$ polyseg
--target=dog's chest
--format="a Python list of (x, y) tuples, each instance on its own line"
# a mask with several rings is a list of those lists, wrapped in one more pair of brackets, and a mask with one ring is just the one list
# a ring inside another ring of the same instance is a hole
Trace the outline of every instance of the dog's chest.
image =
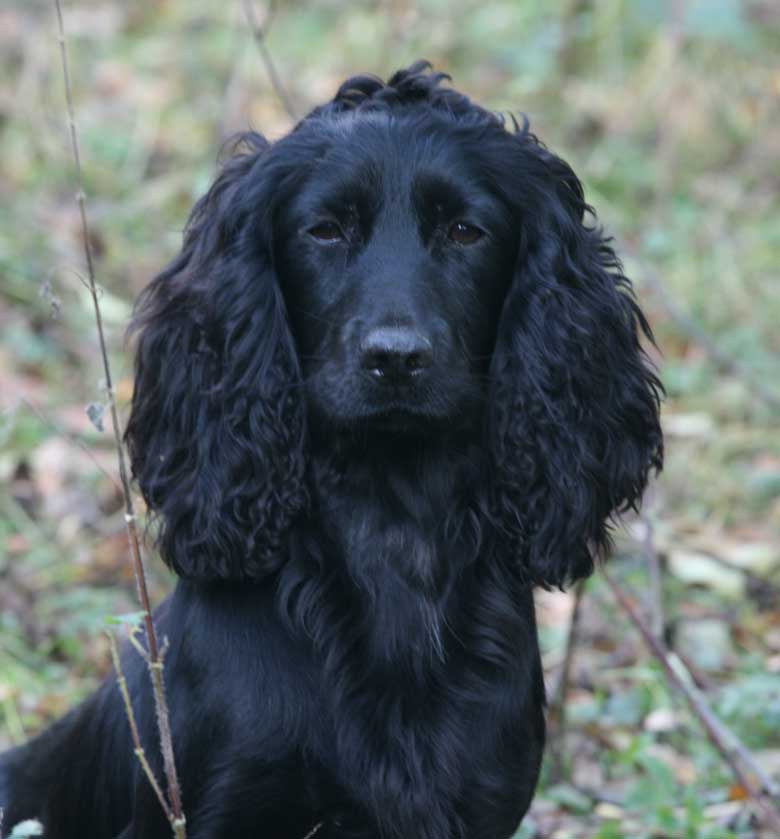
[(423, 498), (419, 510), (403, 509), (386, 495), (372, 503), (371, 498), (354, 496), (328, 519), (330, 539), (317, 538), (333, 552), (318, 565), (327, 572), (328, 602), (335, 604), (326, 630), (317, 635), (323, 703), (321, 753), (330, 788), (342, 791), (347, 802), (360, 802), (367, 818), (383, 828), (366, 835), (408, 836), (447, 839), (462, 833), (460, 802), (477, 777), (494, 776), (518, 737), (507, 734), (523, 728), (525, 700), (519, 682), (524, 666), (521, 651), (536, 649), (532, 636), (532, 603), (514, 603), (500, 574), (487, 572), (489, 558), (475, 555), (481, 542), (468, 529), (448, 528), (442, 525), (455, 503), (450, 497), (437, 504)]
[(352, 627), (363, 635), (368, 657), (381, 667), (391, 663), (406, 664), (416, 670), (427, 660), (444, 658), (443, 633), (449, 589), (449, 576), (444, 548), (437, 534), (437, 524), (426, 517), (421, 521), (408, 516), (401, 518), (379, 505), (366, 507), (348, 519), (341, 535), (341, 545), (349, 577), (353, 584), (353, 621), (360, 625)]
[(451, 624), (456, 621), (457, 605), (464, 597), (459, 585), (437, 566), (445, 561), (440, 543), (415, 529), (400, 531), (390, 526), (372, 531), (352, 531), (349, 546), (352, 560), (364, 559), (358, 570), (353, 569), (354, 601), (338, 643), (342, 655), (329, 657), (334, 668), (325, 674), (333, 731), (328, 758), (336, 785), (346, 790), (348, 799), (362, 801), (388, 836), (421, 836), (443, 839), (459, 834), (460, 826), (455, 803), (467, 788), (475, 758), (475, 744), (493, 736), (485, 731), (495, 718), (494, 697), (477, 695), (474, 666), (460, 639), (453, 634)]

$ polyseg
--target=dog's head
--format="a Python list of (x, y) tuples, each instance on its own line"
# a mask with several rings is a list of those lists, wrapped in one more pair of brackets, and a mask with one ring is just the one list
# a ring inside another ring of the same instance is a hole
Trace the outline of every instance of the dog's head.
[(608, 516), (638, 501), (651, 469), (660, 467), (662, 446), (658, 417), (659, 383), (647, 366), (639, 340), (650, 332), (607, 239), (585, 219), (590, 212), (575, 174), (529, 132), (478, 107), (418, 64), (384, 82), (369, 76), (346, 81), (333, 101), (315, 111), (272, 147), (252, 133), (192, 213), (181, 253), (140, 297), (136, 319), (139, 338), (133, 408), (127, 433), (135, 476), (149, 505), (162, 519), (161, 546), (164, 559), (181, 575), (203, 578), (262, 577), (283, 558), (286, 531), (307, 506), (306, 453), (310, 437), (347, 434), (383, 441), (466, 433), (482, 440), (491, 459), (493, 516), (520, 556), (529, 580), (556, 585), (590, 572), (592, 550), (606, 544)]

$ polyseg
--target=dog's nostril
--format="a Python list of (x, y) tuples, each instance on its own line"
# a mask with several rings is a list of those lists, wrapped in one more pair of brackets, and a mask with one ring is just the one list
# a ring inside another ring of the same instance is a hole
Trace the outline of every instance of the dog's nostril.
[(409, 327), (384, 327), (371, 330), (361, 346), (361, 366), (375, 378), (391, 382), (396, 382), (412, 377), (433, 364), (433, 355), (430, 341)]

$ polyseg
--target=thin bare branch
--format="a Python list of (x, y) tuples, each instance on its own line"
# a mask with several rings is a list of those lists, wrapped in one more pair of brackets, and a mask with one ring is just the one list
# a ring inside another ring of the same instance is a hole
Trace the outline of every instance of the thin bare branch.
[(683, 332), (704, 350), (719, 370), (742, 380), (752, 393), (764, 402), (773, 407), (780, 408), (780, 391), (766, 385), (759, 374), (723, 350), (718, 344), (674, 299), (667, 289), (659, 272), (645, 266), (641, 277), (653, 290), (671, 318)]
[(320, 830), (323, 826), (323, 822), (319, 822), (301, 839), (312, 839)]
[(130, 726), (134, 747), (134, 751), (149, 782), (152, 787), (169, 822), (173, 822), (173, 815), (152, 771), (143, 748), (126, 680), (122, 668), (115, 637), (112, 632), (107, 632), (114, 668), (117, 675), (117, 683), (124, 703), (126, 715)]
[(250, 28), (255, 42), (275, 93), (289, 116), (294, 122), (298, 121), (299, 117), (293, 104), (283, 84), (268, 46), (266, 40), (270, 22), (275, 10), (275, 5), (272, 1), (269, 7), (269, 11), (263, 24), (258, 21), (253, 0), (242, 0), (245, 17)]
[(575, 649), (577, 644), (582, 602), (588, 582), (582, 579), (574, 588), (574, 603), (570, 619), (564, 656), (560, 675), (548, 707), (549, 734), (548, 739), (550, 749), (553, 783), (564, 779), (564, 745), (566, 730), (566, 721), (565, 710)]
[[(143, 610), (146, 639), (150, 659), (154, 664), (160, 661), (158, 644), (153, 621), (141, 550), (135, 509), (122, 440), (122, 431), (119, 419), (96, 280), (86, 208), (86, 200), (75, 116), (63, 18), (60, 0), (54, 0), (57, 18), (59, 44), (64, 82), (67, 111), (77, 190), (76, 199), (79, 210), (89, 292), (92, 299), (101, 357), (118, 461), (119, 473), (125, 504), (125, 519), (139, 599)], [(164, 764), (171, 810), (173, 816), (172, 825), (176, 832), (176, 824), (184, 822), (179, 784), (173, 754), (169, 725), (160, 729)], [(166, 709), (165, 698), (157, 695), (162, 683), (162, 678), (153, 681), (155, 700), (159, 707)]]
[[(665, 629), (664, 591), (663, 580), (663, 572), (660, 555), (655, 544), (655, 530), (653, 520), (650, 513), (644, 513), (638, 518), (644, 529), (640, 543), (643, 557), (647, 565), (649, 580), (648, 608), (651, 630), (656, 637), (663, 638)], [(644, 509), (651, 507), (651, 500), (649, 496), (644, 501)]]
[(45, 425), (58, 436), (67, 442), (76, 447), (89, 458), (96, 467), (105, 477), (111, 481), (117, 491), (122, 492), (122, 488), (116, 477), (109, 472), (102, 466), (88, 446), (75, 435), (67, 431), (59, 426), (43, 412), (43, 410), (26, 397), (22, 397), (19, 401)]
[(780, 811), (770, 799), (777, 799), (778, 788), (756, 762), (747, 748), (716, 716), (695, 684), (691, 676), (678, 656), (668, 650), (660, 639), (655, 636), (632, 599), (620, 586), (607, 569), (603, 568), (602, 573), (619, 605), (640, 633), (649, 649), (661, 665), (671, 685), (683, 695), (711, 741), (729, 765), (739, 784), (755, 805), (764, 823), (775, 831), (775, 835), (780, 835)]
[[(160, 743), (165, 766), (175, 766), (172, 733), (170, 727), (170, 718), (165, 689), (163, 663), (162, 658), (155, 661), (150, 658), (148, 662), (148, 666), (154, 688), (153, 692), (158, 729), (160, 734)], [(179, 812), (174, 814), (174, 818), (170, 820), (176, 839), (185, 839), (185, 829), (186, 821), (179, 803)]]

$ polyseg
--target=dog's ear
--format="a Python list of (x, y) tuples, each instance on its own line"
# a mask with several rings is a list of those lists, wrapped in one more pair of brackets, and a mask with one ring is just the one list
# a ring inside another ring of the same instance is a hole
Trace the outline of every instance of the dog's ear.
[(522, 232), (515, 276), (504, 304), (492, 365), (488, 430), (497, 482), (494, 502), (499, 520), (516, 542), (530, 580), (541, 585), (563, 585), (593, 572), (593, 556), (608, 546), (610, 515), (637, 506), (651, 470), (661, 468), (663, 452), (659, 415), (661, 384), (651, 369), (639, 340), (653, 338), (609, 240), (585, 219), (592, 212), (584, 200), (582, 186), (571, 169), (523, 129), (513, 139), (524, 145), (525, 207), (518, 210)]
[(228, 162), (207, 194), (195, 206), (186, 228), (182, 251), (139, 297), (131, 330), (138, 333), (132, 410), (126, 433), (134, 476), (148, 505), (160, 521), (159, 544), (164, 561), (182, 577), (200, 579), (258, 578), (278, 567), (284, 553), (286, 530), (305, 505), (304, 413), (301, 401), (298, 363), (273, 265), (270, 202), (274, 180), (264, 172), (269, 147), (259, 135), (246, 135), (244, 152)]

